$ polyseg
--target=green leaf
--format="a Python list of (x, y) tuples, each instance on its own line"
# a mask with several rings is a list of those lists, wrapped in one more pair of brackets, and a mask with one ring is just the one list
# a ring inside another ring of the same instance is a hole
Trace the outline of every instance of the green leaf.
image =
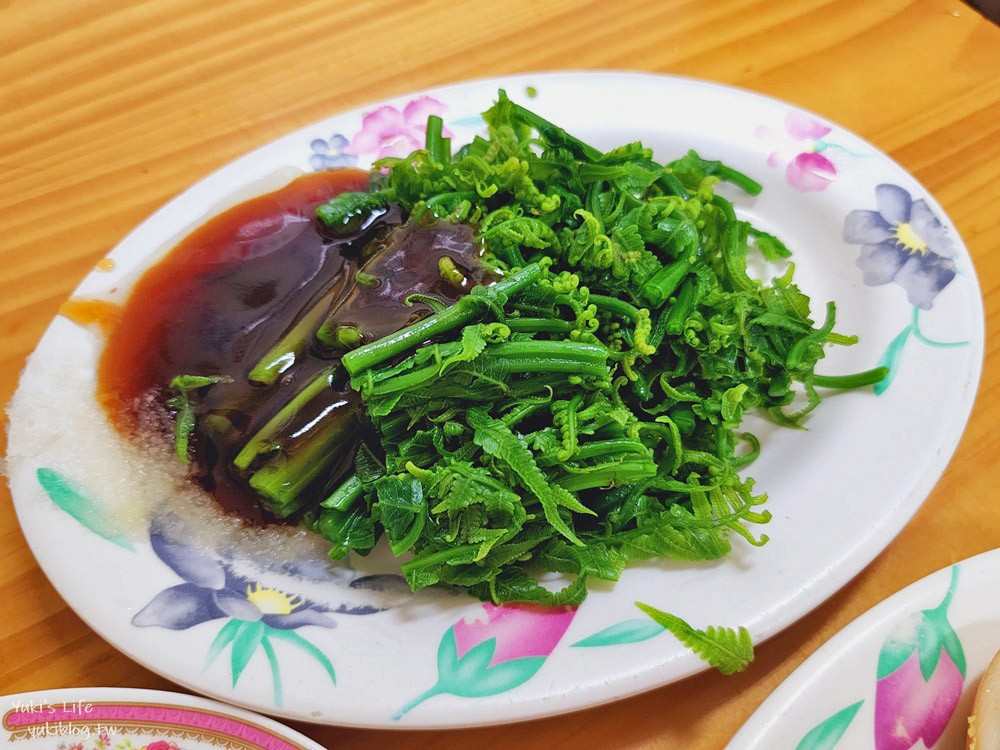
[(204, 667), (206, 668), (220, 655), (227, 645), (231, 644), (242, 625), (243, 621), (235, 619), (229, 619), (222, 627), (211, 644), (207, 653)]
[(910, 615), (899, 623), (889, 635), (881, 648), (877, 664), (876, 678), (880, 680), (896, 671), (906, 662), (916, 649), (921, 633), (926, 633), (926, 619), (921, 611)]
[(375, 485), (378, 501), (373, 511), (377, 513), (384, 528), (394, 554), (398, 556), (409, 550), (420, 536), (427, 516), (421, 483), (415, 478), (402, 478), (395, 476), (387, 476), (377, 481)]
[(559, 513), (559, 506), (578, 512), (592, 513), (564, 489), (550, 483), (537, 465), (531, 453), (502, 421), (490, 418), (484, 409), (469, 409), (468, 419), (475, 432), (473, 439), (486, 453), (503, 461), (517, 477), (526, 489), (540, 500), (546, 519), (554, 529), (574, 544), (582, 544)]
[(583, 574), (604, 580), (613, 581), (618, 580), (627, 561), (626, 555), (619, 549), (597, 542), (590, 543), (585, 546), (575, 546), (567, 544), (561, 540), (555, 540), (539, 554), (538, 560), (546, 569), (564, 573)]
[(346, 510), (323, 509), (317, 520), (315, 530), (332, 543), (329, 555), (334, 560), (343, 559), (352, 549), (364, 553), (372, 549), (376, 540), (374, 522), (367, 509), (359, 502)]
[(131, 542), (127, 539), (116, 521), (96, 500), (91, 497), (84, 487), (53, 469), (42, 467), (36, 470), (37, 480), (50, 499), (61, 509), (89, 530), (125, 549), (135, 551)]
[(667, 630), (658, 623), (647, 618), (637, 618), (622, 621), (593, 634), (572, 644), (573, 647), (595, 647), (633, 643), (644, 641), (662, 634)]
[(889, 373), (878, 383), (874, 387), (876, 395), (880, 395), (888, 389), (897, 373), (903, 350), (912, 331), (912, 326), (906, 326), (890, 343), (878, 362), (877, 367), (889, 367)]
[(231, 665), (232, 684), (234, 688), (244, 670), (260, 645), (264, 636), (266, 627), (262, 621), (242, 621), (232, 640)]
[(182, 375), (173, 377), (169, 385), (169, 389), (178, 391), (185, 392), (223, 382), (228, 383), (232, 383), (232, 378), (224, 375), (216, 376)]
[[(586, 575), (580, 575), (562, 589), (551, 591), (540, 584), (525, 571), (516, 567), (509, 567), (499, 573), (489, 586), (472, 587), (472, 591), (479, 594), (484, 599), (488, 598), (498, 603), (513, 602), (529, 602), (546, 606), (579, 605), (587, 595)], [(489, 590), (490, 596), (484, 594)]]
[(272, 686), (275, 706), (281, 707), (283, 702), (283, 689), (280, 671), (280, 666), (275, 652), (266, 634), (265, 634), (261, 641), (261, 646), (268, 660), (272, 677)]
[(190, 438), (196, 426), (196, 422), (193, 409), (189, 400), (187, 393), (182, 391), (169, 399), (168, 403), (175, 411), (174, 437), (175, 441), (175, 453), (184, 464), (190, 463), (189, 450)]
[(195, 415), (190, 400), (189, 392), (218, 383), (232, 383), (232, 378), (224, 375), (214, 376), (184, 375), (177, 375), (170, 381), (169, 388), (174, 394), (168, 401), (168, 405), (175, 409), (175, 449), (177, 455), (183, 463), (189, 463), (188, 449), (190, 437), (195, 428)]
[(438, 655), (439, 691), (470, 698), (490, 696), (513, 689), (530, 679), (541, 667), (545, 661), (545, 657), (524, 657), (490, 666), (496, 647), (496, 638), (490, 638), (476, 645), (460, 658), (458, 657), (453, 628), (448, 629), (440, 642)]
[(807, 733), (796, 746), (796, 750), (833, 750), (846, 731), (864, 702), (861, 700), (835, 713), (823, 721)]
[(743, 626), (736, 630), (729, 628), (711, 626), (704, 630), (696, 630), (680, 618), (636, 601), (637, 607), (670, 632), (711, 666), (724, 674), (732, 674), (743, 670), (754, 660), (753, 647), (749, 632)]
[(268, 638), (277, 638), (288, 642), (301, 649), (321, 665), (330, 678), (332, 683), (336, 686), (336, 675), (334, 667), (331, 661), (321, 649), (293, 630), (269, 627), (267, 627), (266, 634)]
[(761, 230), (752, 229), (750, 233), (754, 240), (755, 247), (759, 250), (767, 261), (776, 261), (786, 258), (791, 257), (792, 253), (779, 238)]
[(732, 549), (725, 527), (706, 528), (702, 527), (687, 528), (664, 525), (644, 527), (635, 532), (620, 535), (621, 548), (630, 560), (639, 560), (660, 557), (677, 560), (696, 561), (720, 559)]
[(352, 234), (358, 230), (366, 219), (374, 212), (383, 208), (391, 198), (390, 194), (383, 192), (344, 192), (336, 196), (326, 203), (317, 208), (316, 212), (318, 217), (327, 227), (344, 236)]

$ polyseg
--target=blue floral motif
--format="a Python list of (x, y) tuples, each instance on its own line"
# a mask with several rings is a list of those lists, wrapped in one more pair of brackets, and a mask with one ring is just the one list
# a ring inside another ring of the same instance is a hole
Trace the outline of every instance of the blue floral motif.
[(895, 283), (904, 288), (910, 303), (925, 310), (931, 309), (935, 297), (956, 277), (955, 250), (945, 227), (922, 199), (914, 201), (904, 188), (891, 184), (880, 184), (875, 189), (877, 211), (854, 210), (845, 217), (843, 236), (844, 242), (861, 245), (861, 252), (856, 264), (863, 272), (864, 283), (871, 286)]
[[(139, 627), (157, 626), (175, 630), (187, 629), (207, 621), (228, 617), (246, 621), (262, 621), (266, 626), (288, 630), (310, 625), (333, 629), (337, 623), (328, 616), (326, 608), (299, 597), (261, 586), (255, 582), (234, 574), (219, 560), (200, 548), (177, 539), (168, 524), (156, 520), (150, 531), (151, 544), (155, 554), (185, 581), (160, 592), (131, 621)], [(370, 605), (337, 608), (338, 612), (345, 614), (370, 614), (381, 610)], [(350, 584), (356, 588), (363, 587), (363, 582), (359, 579)]]
[(316, 171), (355, 166), (358, 162), (358, 156), (344, 152), (350, 142), (343, 134), (335, 133), (328, 139), (317, 138), (310, 142), (312, 153), (309, 160), (310, 166)]
[[(243, 671), (259, 648), (264, 652), (271, 670), (275, 704), (280, 706), (282, 702), (281, 674), (274, 642), (287, 642), (304, 651), (325, 670), (335, 685), (336, 681), (334, 668), (328, 657), (317, 647), (295, 631), (308, 625), (332, 629), (337, 623), (329, 614), (365, 615), (383, 611), (384, 607), (345, 604), (330, 608), (278, 589), (269, 587), (235, 573), (229, 564), (185, 540), (182, 527), (169, 518), (153, 520), (150, 529), (150, 540), (154, 553), (184, 581), (161, 591), (132, 618), (133, 625), (140, 627), (160, 627), (172, 630), (184, 630), (214, 620), (224, 620), (222, 627), (209, 648), (206, 667), (228, 647), (232, 650), (231, 675), (234, 688)], [(357, 590), (385, 591), (392, 582), (384, 580), (396, 576), (366, 576), (350, 581), (349, 588)]]

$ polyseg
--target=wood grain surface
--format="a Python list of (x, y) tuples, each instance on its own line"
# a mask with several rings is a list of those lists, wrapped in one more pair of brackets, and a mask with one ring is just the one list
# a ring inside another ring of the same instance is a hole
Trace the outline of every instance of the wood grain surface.
[[(1000, 545), (1000, 494), (992, 477), (1000, 445), (1000, 337), (1000, 180), (1000, 29), (957, 0), (768, 0), (436, 2), (150, 0), (118, 3), (101, 0), (0, 0), (0, 403), (9, 401), (26, 357), (73, 287), (129, 230), (169, 199), (224, 163), (283, 134), (345, 109), (409, 91), (470, 78), (526, 71), (609, 68), (669, 73), (736, 85), (808, 108), (872, 141), (915, 175), (944, 206), (971, 250), (986, 300), (988, 340), (980, 392), (967, 431), (945, 474), (913, 521), (869, 567), (821, 607), (758, 648), (756, 662), (744, 673), (729, 678), (707, 673), (621, 702), (559, 718), (477, 730), (411, 733), (297, 726), (328, 748), (720, 748), (780, 681), (833, 634), (877, 602), (938, 568)], [(5, 485), (0, 498), (0, 693), (95, 685), (178, 689), (113, 649), (69, 610), (38, 567), (19, 529)]]

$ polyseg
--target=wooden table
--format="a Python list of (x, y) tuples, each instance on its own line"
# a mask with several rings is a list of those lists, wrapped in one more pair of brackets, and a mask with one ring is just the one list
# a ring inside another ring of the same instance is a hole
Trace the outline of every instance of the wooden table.
[[(893, 156), (937, 197), (957, 225), (973, 256), (985, 296), (989, 337), (980, 394), (967, 431), (947, 471), (919, 513), (891, 546), (841, 592), (780, 635), (760, 646), (752, 668), (733, 678), (708, 673), (622, 702), (569, 716), (492, 729), (414, 734), (299, 726), (329, 748), (642, 747), (720, 748), (778, 683), (833, 634), (877, 602), (942, 566), (1000, 545), (1000, 504), (991, 474), (1000, 448), (1000, 347), (995, 331), (1000, 312), (1000, 29), (957, 0), (819, 0), (607, 1), (381, 2), (146, 0), (138, 3), (0, 0), (0, 335), (0, 403), (9, 401), (26, 356), (73, 287), (129, 230), (168, 199), (236, 156), (320, 118), (382, 98), (472, 77), (563, 68), (613, 68), (670, 73), (727, 83), (793, 102), (853, 130)], [(177, 688), (114, 650), (65, 606), (29, 553), (4, 486), (0, 503), (0, 693), (95, 685)]]

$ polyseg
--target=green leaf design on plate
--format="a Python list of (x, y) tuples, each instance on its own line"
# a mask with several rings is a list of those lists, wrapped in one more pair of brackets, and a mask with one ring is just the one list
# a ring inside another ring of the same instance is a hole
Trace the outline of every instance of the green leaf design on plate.
[(289, 642), (301, 648), (322, 666), (329, 676), (334, 685), (336, 685), (336, 676), (334, 667), (332, 663), (325, 653), (305, 638), (294, 631), (269, 627), (267, 629), (267, 635), (272, 638), (278, 638)]
[(840, 740), (855, 717), (864, 701), (861, 700), (835, 713), (823, 721), (807, 733), (797, 745), (795, 750), (832, 750)]
[(271, 670), (274, 700), (276, 706), (282, 706), (283, 700), (283, 689), (279, 663), (275, 652), (266, 634), (261, 641), (261, 646), (265, 653)]
[(917, 651), (922, 675), (925, 681), (929, 681), (937, 666), (942, 650), (947, 652), (964, 678), (966, 671), (966, 662), (963, 648), (957, 635), (948, 620), (948, 611), (959, 581), (959, 567), (955, 565), (952, 569), (950, 584), (942, 600), (936, 607), (913, 613), (900, 622), (886, 640), (880, 652), (877, 667), (877, 679), (882, 679), (893, 673), (903, 665), (915, 650)]
[(931, 339), (923, 334), (919, 324), (919, 318), (921, 310), (918, 306), (914, 306), (912, 312), (911, 323), (907, 326), (891, 341), (876, 366), (889, 368), (889, 372), (884, 379), (874, 386), (875, 395), (880, 395), (889, 388), (896, 373), (905, 347), (911, 335), (918, 341), (928, 346), (936, 348), (955, 348), (969, 345), (969, 341), (940, 341)]
[(644, 641), (662, 634), (667, 630), (659, 623), (647, 618), (642, 619), (631, 619), (619, 622), (572, 644), (572, 647), (595, 647), (626, 644)]
[(880, 382), (875, 384), (874, 391), (876, 395), (880, 395), (889, 388), (896, 374), (902, 353), (912, 331), (912, 327), (908, 325), (892, 340), (878, 362), (877, 367), (889, 367), (889, 373)]
[(231, 619), (224, 624), (210, 646), (206, 658), (204, 668), (208, 667), (234, 639), (242, 624), (241, 620)]
[(437, 663), (439, 677), (437, 683), (402, 707), (393, 717), (396, 721), (418, 705), (438, 694), (447, 693), (466, 698), (475, 698), (493, 695), (510, 690), (522, 684), (536, 674), (547, 659), (542, 656), (517, 658), (490, 666), (496, 647), (496, 638), (490, 638), (476, 645), (459, 658), (453, 628), (448, 628), (439, 644)]
[(233, 638), (231, 658), (232, 680), (233, 687), (235, 687), (242, 673), (257, 649), (261, 644), (266, 627), (261, 621), (242, 621), (240, 627)]
[(304, 649), (320, 662), (336, 684), (333, 666), (325, 655), (318, 648), (296, 633), (269, 627), (261, 621), (246, 621), (233, 618), (226, 621), (209, 647), (205, 663), (205, 669), (231, 644), (231, 671), (233, 688), (235, 687), (240, 677), (259, 647), (264, 651), (271, 672), (274, 702), (279, 708), (283, 703), (283, 688), (278, 657), (270, 640), (273, 637), (290, 641)]
[(470, 649), (462, 658), (458, 658), (453, 629), (448, 630), (440, 643), (438, 657), (439, 682), (440, 692), (447, 692), (464, 697), (484, 697), (513, 689), (532, 677), (544, 663), (545, 657), (524, 657), (489, 666), (496, 648), (496, 638), (490, 638)]
[(135, 551), (133, 546), (123, 533), (114, 518), (92, 498), (82, 486), (53, 469), (43, 467), (36, 470), (36, 476), (42, 488), (54, 503), (83, 526), (91, 531), (121, 547), (130, 551)]

